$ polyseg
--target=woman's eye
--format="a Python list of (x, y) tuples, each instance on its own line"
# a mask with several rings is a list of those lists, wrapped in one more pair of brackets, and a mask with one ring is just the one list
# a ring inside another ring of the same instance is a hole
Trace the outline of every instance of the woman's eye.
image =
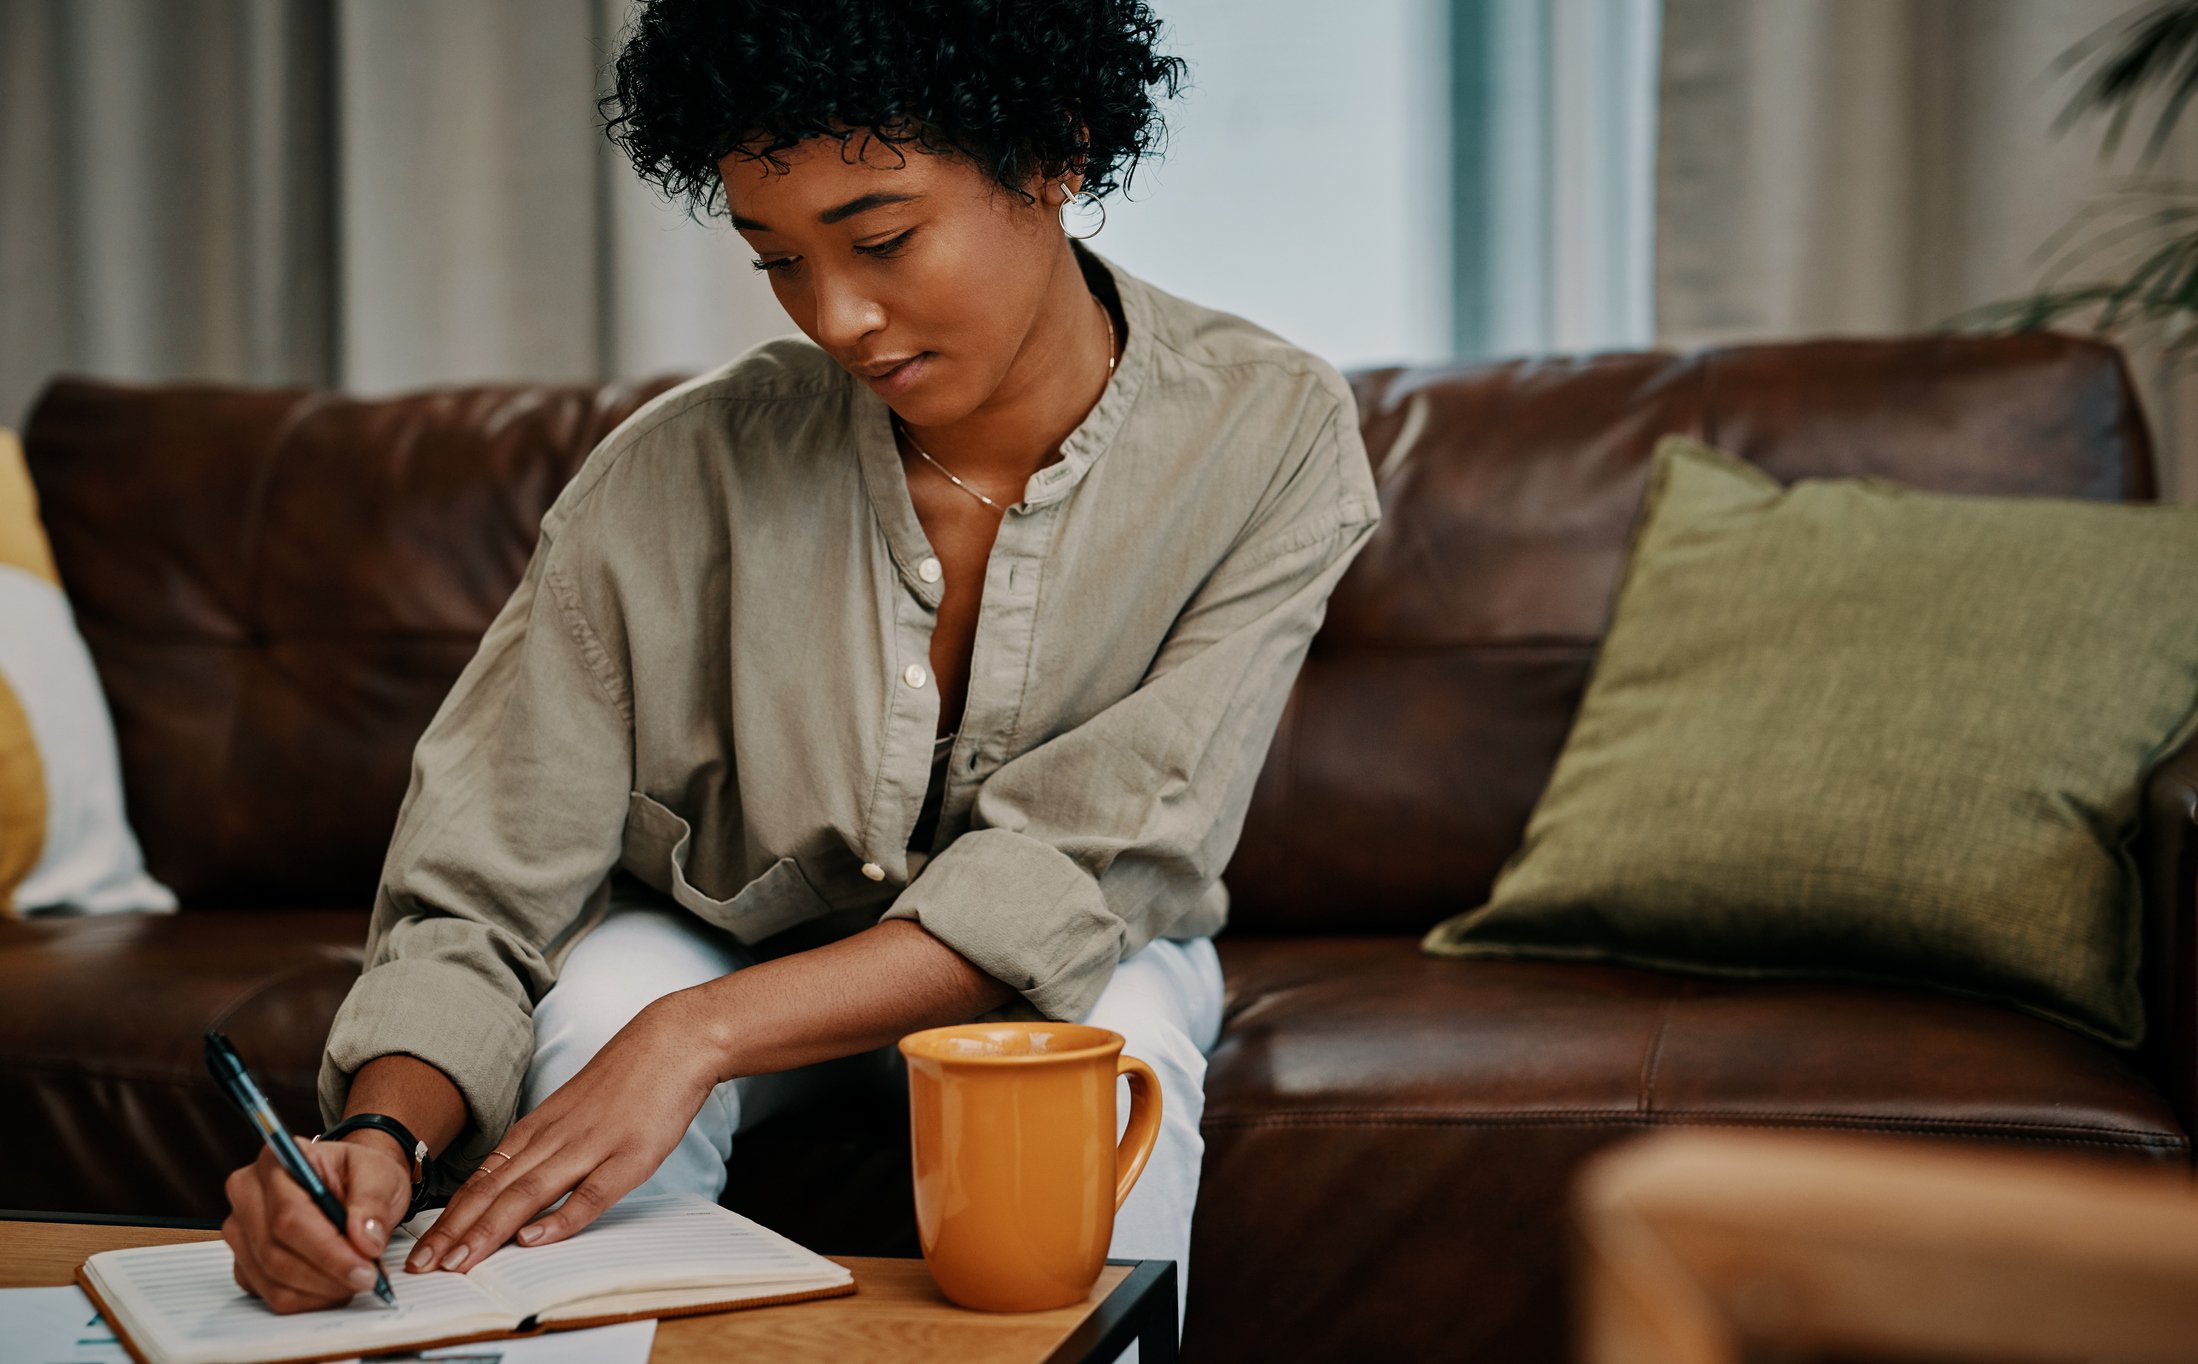
[(889, 241), (873, 247), (857, 247), (856, 249), (865, 254), (881, 257), (890, 256), (897, 253), (915, 234), (916, 229), (912, 228)]
[[(854, 248), (858, 253), (881, 258), (896, 255), (917, 232), (912, 228), (887, 242), (868, 247), (858, 246)], [(752, 260), (751, 264), (759, 271), (780, 273), (790, 275), (796, 272), (799, 257), (785, 257), (771, 261), (765, 261), (759, 258)]]

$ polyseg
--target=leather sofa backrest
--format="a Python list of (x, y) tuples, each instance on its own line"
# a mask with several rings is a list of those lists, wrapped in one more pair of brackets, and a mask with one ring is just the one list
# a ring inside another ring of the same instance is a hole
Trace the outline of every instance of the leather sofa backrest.
[(1609, 615), (1653, 445), (1665, 432), (1686, 432), (1753, 461), (1780, 479), (1876, 475), (1937, 491), (2150, 500), (2155, 492), (2147, 430), (2117, 350), (2072, 336), (2032, 335), (1819, 340), (1667, 353), (1620, 353), (1350, 374), (1380, 488), (1386, 519), (1338, 589), (1281, 724), (1229, 873), (1232, 932), (1422, 932), (1443, 917), (1479, 905), (1520, 840), (1570, 726)]
[[(1876, 475), (1942, 491), (2149, 499), (2155, 491), (2146, 428), (2117, 350), (2069, 335), (1847, 339), (1350, 372), (1387, 519), (1339, 588), (1279, 730), (1229, 873), (1233, 932), (1414, 932), (1481, 899), (1520, 837), (1570, 723), (1608, 613), (1654, 440), (1670, 430), (1699, 435), (1784, 477)], [(130, 815), (153, 871), (189, 904), (363, 907), (370, 902), (416, 740), (522, 572), (544, 510), (586, 455), (619, 421), (678, 377), (623, 385), (474, 385), (367, 400), (324, 391), (57, 378), (34, 405), (24, 440), (59, 567), (115, 715)]]
[(418, 738), (523, 572), (545, 511), (591, 449), (624, 417), (676, 379), (602, 387), (545, 385), (446, 388), (369, 401), (325, 391), (184, 384), (145, 385), (61, 378), (41, 393), (24, 430), (25, 449), (65, 589), (95, 660), (115, 719), (128, 813), (152, 871), (189, 906), (360, 907), (370, 906)]

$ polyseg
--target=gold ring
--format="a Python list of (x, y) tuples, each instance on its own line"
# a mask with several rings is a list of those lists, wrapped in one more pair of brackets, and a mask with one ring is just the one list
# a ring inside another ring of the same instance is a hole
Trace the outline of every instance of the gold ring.
[(509, 1154), (498, 1149), (497, 1150), (493, 1150), (488, 1154), (493, 1155), (499, 1155), (503, 1156), (507, 1163), (508, 1163), (515, 1158)]

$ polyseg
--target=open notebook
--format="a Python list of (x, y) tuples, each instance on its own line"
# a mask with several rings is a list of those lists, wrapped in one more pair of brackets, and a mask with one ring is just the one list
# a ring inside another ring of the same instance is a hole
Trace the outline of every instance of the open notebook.
[(595, 1325), (641, 1317), (680, 1315), (851, 1294), (857, 1290), (849, 1270), (729, 1210), (692, 1194), (629, 1198), (566, 1240), (535, 1248), (508, 1242), (467, 1272), (408, 1273), (402, 1265), (416, 1240), (443, 1210), (425, 1212), (395, 1231), (381, 1257), (398, 1305), (387, 1307), (369, 1289), (339, 1308), (278, 1315), (234, 1282), (232, 1250), (221, 1240), (103, 1251), (88, 1257), (75, 1276), (140, 1364), (230, 1364), (337, 1359), (400, 1346), (420, 1347)]

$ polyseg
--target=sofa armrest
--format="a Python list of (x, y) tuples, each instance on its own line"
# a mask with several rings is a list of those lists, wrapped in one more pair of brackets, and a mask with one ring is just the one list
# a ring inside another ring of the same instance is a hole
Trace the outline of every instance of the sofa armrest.
[(2144, 983), (2149, 1016), (2146, 1052), (2155, 1074), (2163, 1077), (2165, 1093), (2186, 1131), (2198, 1132), (2198, 735), (2155, 767), (2147, 787), (2141, 850), (2146, 912)]

